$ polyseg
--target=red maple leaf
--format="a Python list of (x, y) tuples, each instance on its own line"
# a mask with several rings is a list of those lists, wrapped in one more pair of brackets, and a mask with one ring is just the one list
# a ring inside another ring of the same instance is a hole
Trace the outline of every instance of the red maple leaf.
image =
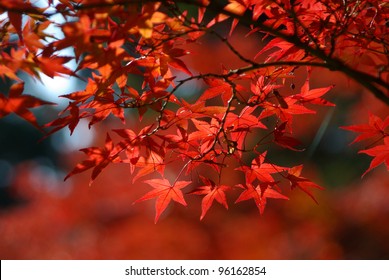
[(367, 173), (382, 163), (385, 163), (388, 171), (389, 169), (389, 136), (384, 138), (384, 144), (382, 145), (376, 146), (372, 148), (364, 150), (359, 151), (359, 153), (364, 153), (370, 156), (373, 156), (374, 158), (371, 162), (369, 167), (362, 176), (362, 177)]
[(282, 103), (278, 104), (271, 103), (266, 101), (262, 103), (263, 110), (258, 118), (261, 119), (274, 115), (275, 115), (283, 122), (287, 122), (291, 126), (293, 115), (308, 114), (316, 114), (316, 111), (309, 109), (302, 105), (298, 104), (298, 101), (290, 96), (278, 100), (282, 100)]
[(167, 179), (163, 178), (161, 179), (154, 179), (143, 181), (153, 187), (154, 189), (150, 191), (140, 198), (133, 203), (135, 203), (151, 199), (157, 197), (155, 207), (156, 211), (155, 222), (156, 223), (161, 215), (167, 207), (171, 200), (173, 200), (187, 207), (187, 205), (182, 192), (181, 189), (185, 187), (192, 182), (186, 181), (176, 181), (172, 186)]
[(119, 106), (119, 102), (115, 101), (112, 95), (107, 95), (104, 97), (95, 97), (95, 99), (86, 106), (84, 107), (88, 108), (92, 108), (96, 111), (93, 114), (92, 120), (90, 121), (89, 126), (90, 127), (95, 124), (104, 120), (111, 114), (118, 118), (123, 122), (121, 123), (125, 123), (124, 114), (124, 109)]
[(199, 141), (200, 151), (203, 154), (209, 152), (214, 146), (216, 137), (220, 128), (220, 124), (219, 123), (216, 119), (212, 119), (210, 124), (209, 122), (194, 119), (192, 119), (192, 121), (197, 129), (198, 130), (189, 134), (188, 140), (191, 144), (194, 141)]
[(57, 131), (67, 126), (68, 126), (71, 135), (79, 122), (81, 118), (86, 117), (89, 113), (85, 112), (80, 113), (79, 107), (77, 106), (75, 102), (69, 102), (69, 105), (59, 114), (61, 115), (65, 114), (67, 111), (68, 113), (69, 114), (63, 117), (60, 117), (51, 122), (44, 125), (44, 127), (52, 127), (53, 129), (45, 135), (45, 138)]
[(322, 88), (310, 89), (309, 84), (310, 75), (311, 71), (312, 70), (308, 69), (308, 77), (305, 82), (301, 89), (301, 93), (294, 95), (292, 95), (291, 98), (298, 100), (301, 104), (308, 103), (319, 105), (330, 106), (334, 106), (336, 105), (322, 98), (321, 97), (334, 87), (333, 85), (328, 87)]
[(41, 71), (48, 76), (52, 78), (55, 76), (68, 75), (75, 75), (72, 70), (71, 70), (63, 65), (73, 59), (72, 57), (64, 57), (56, 56), (46, 57), (40, 56), (42, 57), (36, 57), (36, 61), (39, 66)]
[(139, 169), (136, 174), (133, 178), (133, 182), (137, 181), (140, 178), (147, 175), (152, 173), (155, 171), (159, 172), (161, 175), (164, 173), (165, 167), (167, 163), (165, 162), (163, 157), (158, 153), (151, 151), (149, 155), (146, 157), (141, 156), (137, 161), (135, 166)]
[(303, 165), (300, 165), (290, 168), (288, 172), (287, 179), (290, 180), (291, 188), (292, 189), (296, 188), (297, 187), (303, 191), (307, 194), (318, 204), (317, 200), (316, 200), (311, 191), (310, 188), (316, 188), (321, 190), (325, 189), (305, 178), (301, 176), (300, 175), (302, 171)]
[[(121, 162), (121, 160), (118, 156), (118, 152), (115, 147), (108, 133), (107, 134), (104, 148), (95, 147), (91, 147), (82, 149), (80, 151), (84, 152), (89, 158), (76, 165), (76, 167), (66, 176), (64, 180), (68, 179), (71, 176), (75, 174), (80, 173), (93, 167), (91, 178), (89, 185), (91, 185), (95, 179), (108, 164), (116, 162)], [(115, 146), (117, 147), (121, 149), (121, 147)]]
[[(60, 97), (66, 98), (80, 103), (84, 103), (98, 92), (98, 85), (94, 79), (88, 78), (87, 84), (84, 90), (73, 92), (69, 94), (64, 95), (60, 95)], [(96, 75), (93, 72), (92, 75), (95, 78)]]
[[(234, 0), (228, 1), (229, 3), (226, 4), (221, 10), (223, 10), (236, 15), (243, 15), (245, 11), (247, 8), (244, 2), (245, 1)], [(230, 16), (223, 13), (219, 13), (207, 24), (207, 29), (217, 23), (221, 22), (229, 18)], [(237, 18), (234, 18), (232, 22), (232, 23), (229, 34), (231, 34), (235, 28), (239, 21)], [(200, 15), (203, 13), (200, 9), (199, 14), (199, 18), (202, 19), (203, 15)], [(209, 1), (205, 1), (205, 3), (209, 3)]]
[(126, 147), (125, 152), (127, 159), (123, 160), (124, 164), (126, 162), (130, 164), (130, 169), (131, 173), (133, 173), (135, 169), (135, 165), (138, 161), (140, 157), (141, 138), (133, 131), (130, 129), (114, 129), (113, 131), (115, 132), (124, 139), (121, 145)]
[(255, 179), (257, 179), (261, 182), (274, 182), (274, 180), (271, 174), (278, 173), (288, 170), (286, 169), (288, 168), (279, 166), (271, 163), (264, 163), (264, 161), (267, 153), (266, 151), (260, 155), (254, 159), (253, 158), (252, 163), (250, 167), (246, 166), (242, 166), (236, 169), (245, 172), (246, 178), (246, 182), (252, 183)]
[(239, 116), (233, 113), (229, 112), (226, 118), (225, 124), (224, 126), (230, 135), (231, 139), (229, 140), (236, 145), (232, 146), (233, 150), (238, 149), (238, 152), (241, 156), (241, 152), (244, 148), (245, 140), (247, 135), (251, 130), (253, 128), (257, 128), (268, 129), (263, 123), (259, 121), (258, 117), (252, 114), (255, 111), (256, 107), (251, 107), (247, 106), (243, 108)]
[(15, 30), (18, 35), (21, 42), (23, 43), (24, 41), (22, 30), (23, 25), (23, 21), (22, 19), (24, 15), (23, 13), (18, 11), (23, 11), (23, 9), (32, 13), (38, 15), (43, 12), (43, 10), (39, 8), (32, 5), (31, 3), (23, 1), (2, 1), (1, 4), (1, 9), (7, 11), (8, 16), (10, 23), (14, 26)]
[(91, 20), (88, 15), (85, 14), (80, 16), (78, 20), (73, 22), (68, 22), (62, 25), (61, 27), (64, 34), (64, 38), (53, 43), (54, 47), (58, 50), (64, 49), (71, 46), (75, 45), (79, 46), (75, 50), (75, 54), (77, 59), (84, 53), (93, 48), (93, 43), (96, 41), (100, 41), (107, 40), (111, 34), (110, 30), (94, 28)]
[(256, 107), (253, 107), (247, 106), (242, 109), (240, 114), (239, 116), (235, 114), (230, 112), (227, 116), (226, 123), (225, 125), (228, 129), (236, 132), (241, 131), (250, 131), (250, 128), (258, 128), (267, 129), (267, 127), (262, 123), (260, 121), (257, 116), (253, 115), (253, 113), (256, 109)]
[(201, 101), (200, 98), (196, 103), (192, 104), (190, 104), (184, 100), (181, 100), (179, 105), (183, 106), (177, 110), (176, 117), (177, 118), (175, 121), (187, 119), (191, 119), (204, 117), (206, 116), (213, 117), (214, 115), (223, 114), (228, 109), (224, 106), (206, 106), (205, 101)]
[(372, 138), (376, 136), (385, 136), (385, 130), (389, 125), (389, 116), (384, 120), (381, 119), (381, 118), (370, 113), (369, 118), (369, 124), (365, 124), (346, 126), (340, 127), (343, 129), (353, 131), (361, 134), (355, 138), (351, 144), (370, 138)]
[(294, 138), (290, 136), (286, 135), (286, 128), (287, 122), (284, 122), (275, 128), (273, 133), (274, 135), (274, 142), (280, 146), (291, 150), (298, 151), (303, 151), (303, 149), (296, 149), (295, 146), (301, 145), (301, 142)]
[(134, 182), (141, 177), (151, 173), (157, 171), (162, 175), (166, 164), (164, 161), (165, 152), (163, 147), (152, 138), (146, 136), (151, 130), (153, 126), (146, 126), (137, 134), (130, 129), (114, 129), (113, 131), (124, 139), (116, 146), (120, 146), (125, 152), (127, 158), (122, 161), (124, 163), (130, 163), (130, 168), (132, 174), (137, 166), (139, 169), (136, 175), (134, 176), (133, 181)]
[(55, 105), (54, 103), (48, 102), (27, 94), (22, 95), (24, 88), (24, 83), (18, 83), (11, 86), (8, 97), (4, 96), (5, 95), (0, 95), (0, 118), (6, 116), (11, 113), (14, 113), (21, 117), (39, 129), (41, 129), (40, 125), (37, 122), (35, 117), (33, 113), (28, 110), (32, 108), (38, 107), (44, 105)]
[(224, 106), (226, 106), (232, 95), (234, 90), (237, 91), (241, 91), (245, 89), (240, 85), (236, 85), (234, 89), (231, 84), (224, 81), (220, 79), (212, 78), (204, 78), (204, 82), (209, 86), (209, 88), (205, 90), (198, 100), (199, 101), (203, 101), (211, 99), (215, 97), (220, 96), (223, 101)]
[(263, 102), (266, 97), (272, 92), (274, 92), (278, 89), (283, 87), (283, 85), (279, 85), (274, 83), (266, 82), (266, 80), (265, 76), (261, 75), (261, 76), (255, 78), (251, 83), (250, 89), (254, 95), (249, 99), (249, 103), (254, 101), (258, 103), (259, 103)]
[(250, 199), (253, 199), (255, 202), (257, 207), (261, 214), (263, 213), (266, 205), (267, 198), (282, 199), (288, 200), (289, 198), (283, 195), (271, 187), (276, 186), (276, 182), (266, 182), (255, 186), (249, 183), (245, 185), (240, 184), (236, 186), (245, 189), (240, 195), (235, 202), (236, 203)]
[(205, 185), (199, 187), (194, 190), (195, 191), (190, 192), (191, 194), (204, 195), (205, 195), (203, 199), (202, 200), (202, 212), (200, 218), (200, 220), (202, 220), (209, 209), (212, 205), (215, 200), (219, 203), (223, 205), (228, 210), (228, 206), (226, 198), (225, 193), (226, 190), (230, 189), (230, 187), (225, 185), (217, 185), (216, 183), (209, 179), (202, 176), (200, 176), (201, 179)]
[(174, 149), (178, 149), (183, 152), (189, 151), (188, 150), (190, 146), (188, 142), (188, 135), (187, 130), (179, 126), (177, 126), (177, 134), (173, 134), (163, 135), (162, 136), (156, 135), (159, 137), (165, 140), (169, 143), (166, 148)]
[(206, 165), (212, 168), (218, 173), (220, 173), (222, 167), (226, 167), (227, 165), (222, 162), (218, 161), (218, 159), (216, 155), (221, 153), (221, 149), (214, 149), (214, 151), (206, 152), (208, 153), (203, 154), (198, 151), (189, 151), (182, 155), (188, 157), (190, 160), (187, 166), (187, 169), (185, 174), (187, 175), (191, 174), (192, 171), (198, 167), (204, 165)]
[(168, 70), (168, 66), (172, 67), (181, 71), (191, 76), (193, 75), (183, 61), (177, 58), (186, 55), (190, 54), (190, 52), (182, 49), (176, 48), (173, 47), (173, 41), (168, 41), (170, 42), (165, 43), (163, 47), (163, 51), (160, 56), (160, 62), (161, 76), (165, 76)]
[(294, 44), (286, 41), (281, 38), (275, 38), (270, 41), (264, 48), (262, 48), (260, 52), (256, 54), (257, 55), (253, 58), (256, 58), (264, 53), (269, 50), (274, 48), (278, 48), (279, 50), (274, 51), (274, 50), (269, 54), (267, 60), (266, 58), (266, 62), (273, 61), (277, 61), (282, 59), (287, 60), (298, 60), (303, 58), (305, 54), (304, 55), (304, 51), (295, 46)]

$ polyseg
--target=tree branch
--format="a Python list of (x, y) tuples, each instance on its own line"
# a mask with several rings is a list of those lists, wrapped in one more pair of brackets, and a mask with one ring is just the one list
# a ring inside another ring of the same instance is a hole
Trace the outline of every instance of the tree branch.
[[(271, 35), (282, 39), (305, 51), (307, 53), (323, 61), (323, 63), (318, 63), (318, 65), (312, 65), (326, 68), (332, 71), (338, 71), (343, 73), (348, 76), (367, 89), (375, 96), (389, 106), (389, 96), (380, 87), (380, 86), (389, 91), (389, 83), (386, 82), (379, 78), (353, 68), (336, 58), (328, 56), (323, 50), (311, 47), (307, 44), (301, 41), (299, 37), (295, 35), (289, 35), (284, 33), (280, 30), (271, 27), (264, 24), (259, 20), (254, 22), (251, 15), (247, 13), (240, 15), (234, 13), (230, 11), (225, 10), (223, 6), (215, 4), (211, 5), (205, 5), (199, 1), (187, 0), (180, 0), (176, 2), (179, 2), (194, 5), (194, 6), (207, 8), (216, 13), (221, 13), (238, 20), (243, 24), (247, 26), (256, 27), (260, 28), (260, 30)], [(308, 65), (303, 62), (299, 63), (289, 62), (283, 65), (297, 65), (299, 66)], [(262, 67), (257, 65), (254, 65), (248, 68), (255, 67)]]

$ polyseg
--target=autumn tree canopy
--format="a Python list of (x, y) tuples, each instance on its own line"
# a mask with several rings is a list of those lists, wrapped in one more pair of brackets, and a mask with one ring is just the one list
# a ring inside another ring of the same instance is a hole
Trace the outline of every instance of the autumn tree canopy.
[[(294, 136), (297, 115), (312, 115), (321, 106), (336, 106), (324, 97), (336, 85), (330, 84), (324, 87), (312, 87), (310, 81), (311, 74), (323, 68), (340, 73), (364, 87), (374, 97), (389, 105), (389, 6), (387, 1), (359, 0), (237, 0), (221, 1), (193, 0), (171, 1), (50, 0), (41, 2), (18, 0), (0, 0), (0, 11), (3, 15), (0, 22), (0, 76), (13, 83), (8, 92), (2, 92), (0, 96), (0, 118), (14, 113), (41, 130), (43, 138), (67, 127), (71, 134), (83, 118), (89, 121), (89, 127), (100, 125), (108, 118), (117, 118), (123, 123), (122, 127), (111, 127), (107, 133), (103, 147), (88, 147), (81, 150), (86, 156), (65, 178), (92, 169), (90, 185), (109, 164), (126, 164), (134, 182), (142, 180), (148, 188), (136, 202), (155, 198), (156, 211), (155, 222), (172, 200), (186, 206), (186, 197), (190, 195), (202, 195), (201, 220), (215, 201), (227, 208), (230, 203), (225, 193), (236, 189), (240, 193), (235, 203), (252, 199), (262, 214), (268, 199), (289, 199), (282, 191), (286, 188), (302, 190), (314, 200), (314, 190), (323, 188), (303, 176), (303, 165), (296, 160), (296, 166), (281, 166), (268, 159), (273, 145), (300, 153), (304, 148)], [(68, 105), (55, 119), (43, 124), (39, 124), (31, 108), (56, 105), (29, 94), (20, 75), (21, 71), (40, 81), (41, 73), (50, 77), (61, 76), (78, 78), (86, 83), (85, 89), (60, 96), (68, 100)], [(382, 119), (372, 113), (366, 123), (343, 127), (359, 134), (354, 142), (368, 140), (369, 148), (359, 151), (373, 157), (368, 172), (383, 162), (389, 170), (389, 116)], [(192, 51), (194, 46), (203, 44), (207, 40), (215, 40), (224, 45), (240, 62), (241, 67), (231, 68), (228, 61), (220, 61), (220, 70), (203, 72), (187, 61), (201, 58), (203, 53)], [(240, 26), (245, 27), (247, 39), (256, 35), (260, 39), (255, 56), (248, 56), (229, 40)], [(242, 173), (242, 183), (234, 186), (222, 179), (224, 171)], [(178, 93), (190, 87), (191, 82), (201, 83), (202, 89), (198, 96), (184, 97)], [(77, 62), (77, 69), (70, 69), (64, 64), (73, 60)], [(73, 48), (74, 56), (64, 56), (61, 51)], [(49, 32), (53, 26), (62, 31), (61, 36)], [(304, 75), (302, 84), (295, 83), (296, 75)], [(62, 21), (53, 20), (56, 15), (61, 15)], [(193, 176), (200, 178), (193, 182)]]

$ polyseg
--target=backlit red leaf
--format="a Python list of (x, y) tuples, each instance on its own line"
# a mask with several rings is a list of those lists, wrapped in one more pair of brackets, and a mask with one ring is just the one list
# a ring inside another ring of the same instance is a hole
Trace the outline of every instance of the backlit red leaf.
[(302, 171), (303, 165), (301, 165), (290, 168), (288, 172), (287, 179), (290, 181), (291, 189), (293, 189), (297, 187), (307, 194), (308, 195), (317, 203), (318, 203), (313, 194), (311, 188), (316, 188), (321, 190), (325, 189), (305, 178), (300, 175)]
[(200, 218), (200, 220), (202, 220), (211, 206), (215, 200), (219, 203), (223, 205), (228, 210), (228, 206), (225, 193), (226, 190), (230, 189), (230, 187), (225, 185), (217, 185), (216, 183), (209, 179), (202, 176), (200, 176), (201, 179), (205, 185), (201, 186), (190, 192), (191, 194), (204, 195), (205, 195), (203, 199), (202, 200), (202, 212)]
[(30, 123), (39, 129), (41, 129), (40, 125), (38, 124), (36, 119), (34, 115), (29, 109), (38, 107), (44, 105), (54, 105), (54, 103), (48, 102), (27, 94), (22, 94), (24, 87), (24, 83), (18, 83), (11, 86), (8, 97), (4, 96), (5, 95), (0, 95), (0, 118), (12, 113), (16, 114)]
[(274, 182), (274, 180), (271, 174), (280, 173), (289, 169), (287, 168), (279, 166), (278, 166), (272, 163), (266, 163), (264, 162), (267, 152), (265, 152), (252, 160), (252, 163), (250, 167), (246, 166), (242, 166), (236, 169), (244, 172), (246, 176), (246, 182), (251, 183), (253, 183), (256, 179), (260, 181), (261, 182)]
[(274, 190), (275, 182), (269, 182), (263, 183), (256, 186), (248, 183), (244, 185), (240, 184), (237, 186), (245, 190), (240, 194), (240, 195), (235, 202), (236, 203), (247, 200), (253, 199), (260, 213), (263, 214), (266, 204), (267, 198), (282, 199), (288, 200), (289, 198)]
[(66, 180), (75, 174), (83, 172), (93, 167), (93, 169), (89, 185), (91, 185), (96, 178), (101, 172), (105, 168), (106, 168), (108, 164), (118, 162), (122, 162), (118, 156), (118, 151), (116, 151), (115, 147), (108, 133), (107, 133), (104, 147), (101, 148), (97, 147), (92, 147), (79, 150), (83, 152), (88, 156), (88, 159), (81, 162), (81, 163), (77, 164), (75, 168), (66, 176), (64, 180)]
[(384, 138), (384, 143), (383, 145), (379, 145), (369, 149), (359, 151), (359, 153), (363, 153), (374, 157), (370, 164), (369, 168), (368, 168), (362, 176), (362, 177), (367, 173), (382, 163), (385, 163), (387, 170), (389, 170), (389, 136), (388, 136)]
[(167, 207), (171, 200), (175, 201), (185, 206), (188, 206), (185, 200), (181, 189), (185, 187), (192, 182), (186, 181), (177, 181), (172, 185), (167, 179), (163, 178), (164, 179), (154, 179), (144, 181), (155, 189), (150, 191), (140, 198), (133, 203), (135, 203), (151, 199), (156, 198), (155, 207), (156, 210), (155, 221), (156, 224), (160, 216), (164, 211)]
[(389, 116), (384, 119), (386, 120), (382, 120), (381, 118), (370, 113), (369, 118), (369, 123), (365, 124), (346, 126), (340, 127), (343, 129), (353, 131), (361, 134), (355, 138), (351, 144), (367, 139), (380, 136), (384, 136), (386, 128), (389, 126)]

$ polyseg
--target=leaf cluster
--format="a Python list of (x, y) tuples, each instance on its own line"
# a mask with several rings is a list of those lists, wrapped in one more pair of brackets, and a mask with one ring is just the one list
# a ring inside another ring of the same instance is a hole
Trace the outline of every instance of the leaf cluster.
[[(310, 80), (312, 69), (323, 68), (341, 72), (357, 81), (385, 103), (389, 104), (388, 30), (389, 8), (386, 1), (242, 0), (230, 0), (223, 4), (210, 1), (114, 1), (96, 0), (74, 1), (70, 0), (50, 1), (42, 8), (28, 1), (0, 1), (0, 10), (9, 16), (0, 22), (0, 76), (15, 81), (8, 95), (0, 95), (0, 117), (14, 113), (41, 129), (30, 109), (49, 103), (23, 93), (23, 83), (17, 74), (20, 70), (39, 80), (41, 72), (49, 76), (73, 76), (81, 79), (79, 73), (86, 69), (92, 74), (85, 80), (86, 88), (61, 96), (69, 101), (68, 105), (56, 118), (43, 126), (47, 136), (66, 127), (73, 133), (82, 118), (89, 121), (89, 127), (103, 123), (110, 116), (119, 119), (124, 125), (120, 128), (113, 128), (107, 134), (104, 147), (91, 147), (82, 149), (87, 158), (76, 166), (64, 179), (92, 168), (90, 185), (109, 164), (127, 164), (135, 182), (157, 172), (161, 178), (144, 180), (153, 189), (136, 202), (156, 198), (156, 222), (172, 200), (186, 206), (185, 196), (182, 189), (187, 188), (187, 194), (203, 195), (201, 220), (215, 201), (228, 208), (226, 193), (233, 189), (241, 191), (236, 203), (252, 198), (260, 212), (264, 211), (267, 199), (286, 199), (281, 186), (286, 182), (293, 189), (300, 189), (314, 199), (312, 189), (322, 188), (301, 175), (303, 165), (283, 167), (268, 160), (269, 144), (298, 152), (303, 150), (300, 141), (294, 137), (293, 129), (296, 115), (311, 115), (316, 113), (317, 106), (335, 106), (322, 97), (334, 87), (311, 88)], [(191, 45), (200, 44), (209, 36), (221, 41), (244, 66), (231, 70), (224, 66), (219, 72), (200, 73), (187, 62), (187, 58), (196, 56), (191, 51)], [(369, 125), (350, 126), (346, 129), (362, 133), (355, 141), (377, 136), (384, 140), (384, 145), (360, 151), (374, 157), (368, 172), (384, 161), (388, 167), (388, 117), (384, 121), (372, 115)], [(264, 45), (252, 58), (245, 55), (228, 41), (239, 24), (249, 27), (247, 36), (260, 35)], [(203, 82), (204, 89), (199, 97), (192, 103), (176, 94), (191, 81)], [(234, 185), (224, 182), (222, 174), (231, 160), (236, 164), (235, 171), (244, 175), (245, 183)], [(214, 171), (216, 180), (200, 175), (201, 185), (181, 179), (202, 172), (204, 167)], [(302, 86), (296, 88), (294, 81), (296, 70), (302, 66), (306, 69), (306, 79)], [(172, 171), (167, 167), (178, 161), (183, 162), (173, 181), (166, 175)], [(47, 30), (54, 25), (60, 28), (64, 36), (59, 39)], [(231, 23), (228, 34), (221, 33), (218, 28), (224, 22)], [(60, 52), (69, 47), (74, 49), (74, 57), (62, 56)], [(63, 65), (71, 60), (77, 61), (77, 69), (70, 69)], [(182, 3), (197, 8), (196, 14), (183, 9)], [(141, 77), (142, 87), (136, 87), (132, 81), (133, 77)], [(51, 19), (57, 13), (65, 20), (59, 23)]]

